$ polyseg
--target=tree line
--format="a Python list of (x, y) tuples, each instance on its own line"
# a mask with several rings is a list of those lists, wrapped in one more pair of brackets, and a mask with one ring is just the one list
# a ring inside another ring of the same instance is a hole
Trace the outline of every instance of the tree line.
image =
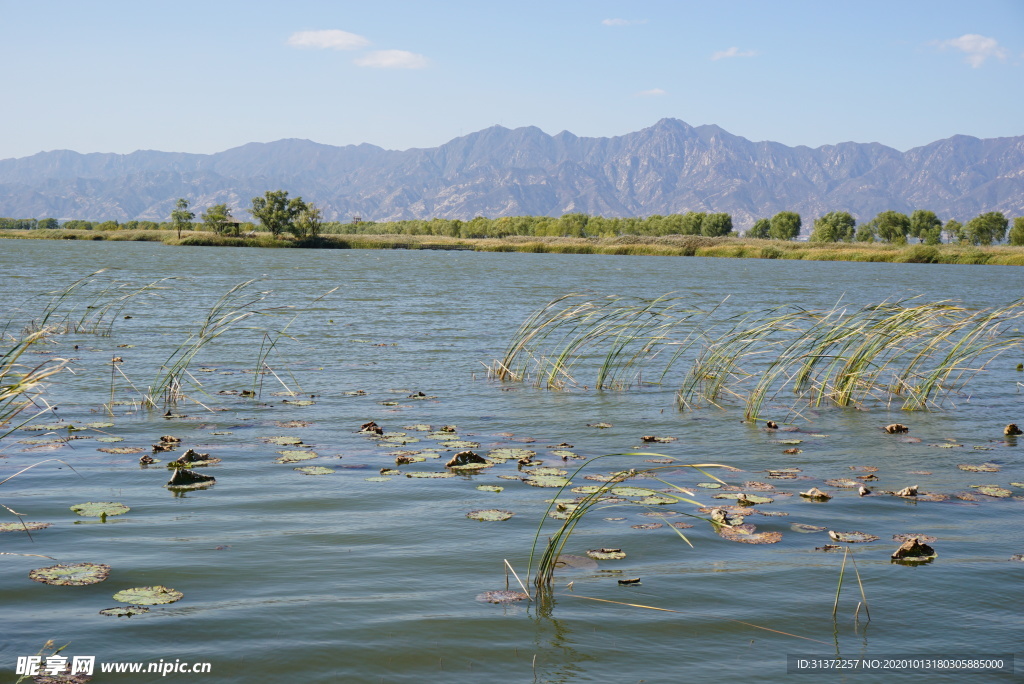
[[(516, 216), (491, 219), (480, 216), (470, 220), (436, 218), (428, 220), (325, 222), (320, 209), (299, 197), (289, 198), (287, 190), (276, 190), (252, 199), (249, 212), (262, 229), (277, 237), (287, 233), (300, 239), (315, 238), (322, 234), (384, 234), (433, 235), (460, 238), (501, 238), (513, 236), (543, 237), (552, 236), (585, 237), (700, 235), (710, 237), (739, 236), (728, 213), (691, 212), (643, 217), (610, 218), (573, 212), (559, 217), (535, 216)], [(812, 242), (881, 242), (905, 245), (910, 238), (931, 246), (944, 243), (988, 245), (1006, 240), (1011, 245), (1024, 246), (1024, 217), (1015, 217), (1012, 224), (1001, 212), (984, 212), (963, 224), (953, 218), (944, 222), (931, 210), (918, 210), (909, 215), (894, 211), (884, 211), (860, 225), (848, 211), (834, 211), (814, 219), (808, 239)], [(202, 213), (198, 225), (187, 198), (179, 198), (169, 222), (129, 221), (121, 224), (116, 221), (93, 222), (73, 220), (61, 224), (55, 219), (22, 219), (0, 218), (0, 229), (49, 229), (58, 228), (88, 230), (176, 230), (180, 239), (181, 231), (201, 229), (224, 235), (236, 235), (258, 229), (256, 223), (235, 221), (227, 204), (212, 205)], [(801, 215), (791, 211), (781, 211), (771, 217), (758, 219), (743, 237), (792, 241), (799, 236), (803, 225)]]

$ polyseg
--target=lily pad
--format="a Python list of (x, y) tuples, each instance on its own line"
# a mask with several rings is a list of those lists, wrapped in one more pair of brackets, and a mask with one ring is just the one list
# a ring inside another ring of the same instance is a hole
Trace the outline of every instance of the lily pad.
[(321, 466), (306, 466), (304, 467), (296, 467), (294, 470), (310, 475), (319, 475), (332, 474), (336, 472), (334, 469)]
[(554, 565), (555, 570), (569, 570), (573, 569), (580, 570), (597, 570), (598, 564), (594, 559), (584, 556), (569, 554), (560, 554)]
[(639, 499), (637, 503), (645, 505), (662, 505), (679, 504), (679, 499), (659, 494), (654, 494), (656, 495), (649, 496)]
[(280, 427), (287, 428), (301, 428), (309, 426), (313, 424), (309, 421), (295, 420), (288, 421), (275, 421), (275, 424)]
[(99, 611), (99, 614), (107, 616), (122, 617), (130, 617), (134, 615), (148, 613), (150, 609), (144, 606), (129, 606), (125, 607), (118, 607), (106, 609)]
[(510, 519), (514, 514), (510, 511), (498, 509), (486, 509), (482, 510), (475, 510), (465, 514), (468, 518), (480, 521), (502, 521)]
[(64, 586), (81, 586), (99, 583), (107, 579), (111, 570), (110, 565), (89, 563), (80, 563), (76, 564), (61, 564), (33, 570), (29, 572), (29, 579), (46, 584)]
[(979, 492), (988, 496), (999, 498), (1007, 498), (1012, 496), (1012, 491), (1004, 488), (993, 485), (970, 485)]
[(600, 422), (596, 423), (590, 423), (586, 425), (589, 427), (601, 429), (605, 429), (613, 427), (611, 424), (604, 422)]
[(293, 436), (276, 436), (265, 438), (263, 441), (281, 446), (287, 446), (298, 445), (303, 443), (301, 439)]
[(131, 508), (124, 504), (112, 502), (87, 502), (70, 507), (71, 510), (81, 516), (88, 517), (101, 517), (121, 515), (128, 512)]
[(495, 604), (505, 604), (514, 603), (529, 599), (529, 595), (524, 593), (508, 590), (497, 590), (493, 591), (488, 591), (480, 594), (476, 597), (478, 601)]
[(386, 482), (391, 481), (392, 477), (382, 476), (373, 476), (369, 477), (363, 479), (366, 481), (373, 482)]
[(621, 486), (611, 488), (611, 493), (617, 496), (632, 497), (639, 497), (654, 496), (659, 493), (651, 489), (627, 486)]
[(551, 454), (564, 460), (579, 459), (584, 458), (574, 452), (565, 450), (552, 450)]
[(499, 461), (527, 459), (528, 460), (536, 456), (536, 452), (525, 448), (499, 448), (491, 450), (486, 454), (488, 458)]
[(891, 556), (893, 562), (904, 564), (909, 563), (931, 562), (937, 555), (933, 548), (923, 543), (917, 538), (911, 538), (903, 543)]
[(716, 494), (711, 498), (720, 499), (735, 499), (740, 503), (752, 505), (761, 504), (769, 504), (774, 502), (773, 498), (751, 494), (747, 494), (742, 492), (734, 493), (724, 493)]
[(102, 437), (96, 438), (96, 442), (109, 443), (114, 443), (124, 441), (124, 437), (106, 436), (108, 437)]
[(723, 538), (735, 542), (751, 544), (768, 544), (780, 542), (782, 538), (782, 533), (773, 531), (765, 532), (756, 532), (756, 527), (751, 524), (743, 524), (739, 525), (731, 526), (716, 525), (716, 533)]
[(829, 529), (828, 534), (830, 538), (836, 541), (846, 543), (857, 543), (870, 542), (878, 540), (877, 536), (856, 531), (852, 532), (837, 532)]
[(479, 443), (465, 440), (453, 440), (451, 441), (441, 442), (439, 446), (452, 449), (470, 449), (479, 448), (480, 444)]
[(409, 473), (406, 473), (406, 477), (424, 479), (438, 479), (454, 477), (456, 474), (445, 472), (413, 472)]
[(559, 488), (571, 484), (571, 481), (559, 476), (551, 475), (541, 475), (525, 478), (523, 481), (527, 484), (534, 487), (553, 488)]
[(989, 463), (983, 464), (958, 464), (957, 467), (961, 470), (971, 472), (999, 472), (1000, 470), (999, 466)]
[(110, 447), (106, 448), (99, 448), (98, 451), (113, 454), (129, 454), (142, 453), (144, 449), (137, 447)]
[(901, 542), (901, 543), (910, 541), (912, 539), (917, 539), (919, 542), (926, 543), (936, 542), (937, 538), (933, 536), (915, 533), (902, 533), (893, 535), (893, 540)]
[(118, 602), (137, 605), (156, 605), (173, 603), (183, 598), (183, 593), (160, 585), (131, 588), (117, 592), (113, 597)]
[(291, 450), (285, 450), (276, 452), (281, 456), (274, 461), (278, 463), (290, 463), (317, 458), (319, 454), (313, 451)]
[(501, 493), (504, 489), (503, 487), (494, 485), (479, 485), (475, 488), (481, 491), (485, 491), (495, 493)]
[(432, 428), (430, 425), (424, 424), (414, 424), (416, 425), (404, 426), (404, 429), (416, 431), (430, 432)]
[(296, 406), (302, 406), (302, 407), (314, 405), (316, 403), (311, 400), (289, 400), (285, 399), (282, 403), (288, 404)]
[(630, 526), (634, 529), (645, 530), (649, 530), (658, 529), (665, 526), (663, 523), (643, 523)]
[(115, 424), (111, 422), (90, 422), (85, 424), (87, 427), (95, 429), (102, 429), (114, 427)]
[(626, 553), (617, 548), (599, 548), (599, 549), (586, 550), (586, 555), (591, 558), (597, 560), (618, 560), (626, 558)]
[(571, 488), (573, 493), (584, 494), (591, 494), (599, 492), (605, 489), (603, 486), (595, 485), (588, 485)]
[(804, 533), (815, 533), (827, 531), (826, 527), (800, 523), (791, 523), (791, 529), (797, 532)]
[(800, 439), (782, 439), (780, 440), (773, 440), (773, 443), (777, 444), (786, 445), (793, 445), (800, 444), (804, 441)]
[(825, 484), (832, 487), (845, 488), (857, 488), (861, 484), (857, 481), (852, 479), (841, 478), (837, 479), (828, 479), (824, 481)]
[(528, 475), (536, 477), (537, 476), (556, 476), (563, 477), (569, 474), (567, 470), (551, 467), (540, 467), (525, 471)]
[(697, 486), (708, 489), (717, 489), (723, 486), (721, 483), (713, 482), (698, 482)]
[(5, 523), (0, 523), (0, 533), (14, 531), (34, 531), (47, 528), (53, 525), (52, 523), (40, 522), (27, 522), (23, 523), (19, 522), (9, 522)]

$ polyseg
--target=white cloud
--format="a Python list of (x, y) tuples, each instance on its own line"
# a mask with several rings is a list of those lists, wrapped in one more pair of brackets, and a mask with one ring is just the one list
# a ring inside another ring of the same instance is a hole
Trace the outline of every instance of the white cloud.
[(367, 38), (353, 33), (334, 29), (336, 30), (323, 30), (301, 31), (292, 34), (287, 40), (287, 44), (292, 47), (343, 50), (352, 50), (362, 48), (371, 44)]
[(652, 89), (646, 90), (636, 93), (637, 96), (658, 96), (665, 95), (666, 91), (657, 87)]
[(993, 57), (1005, 61), (1008, 55), (1007, 51), (999, 45), (997, 39), (976, 34), (966, 34), (957, 38), (936, 42), (941, 49), (953, 48), (966, 54), (965, 60), (974, 68), (980, 68), (987, 58)]
[(737, 47), (733, 46), (723, 51), (719, 51), (712, 54), (711, 59), (713, 62), (724, 58), (745, 57), (753, 57), (758, 54), (752, 50), (742, 51)]
[(428, 59), (422, 55), (407, 51), (390, 49), (373, 51), (362, 57), (355, 59), (354, 62), (357, 66), (379, 68), (414, 69), (425, 68), (429, 63)]
[(638, 20), (631, 20), (619, 18), (610, 18), (608, 19), (604, 19), (601, 23), (606, 26), (624, 26), (642, 24), (648, 23), (646, 19)]

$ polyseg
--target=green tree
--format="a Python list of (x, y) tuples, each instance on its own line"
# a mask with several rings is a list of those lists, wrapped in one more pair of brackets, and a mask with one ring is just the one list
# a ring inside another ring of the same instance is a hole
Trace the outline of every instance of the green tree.
[(757, 220), (751, 228), (744, 234), (746, 238), (765, 239), (769, 238), (770, 223), (770, 219), (762, 218)]
[(900, 212), (892, 211), (886, 211), (878, 214), (873, 221), (875, 225), (875, 232), (878, 238), (885, 242), (900, 244), (906, 244), (907, 236), (910, 232), (911, 226), (910, 218)]
[(54, 229), (58, 228), (59, 222), (54, 218), (43, 218), (37, 224), (38, 229)]
[(195, 218), (194, 213), (188, 210), (189, 202), (186, 198), (180, 198), (176, 201), (175, 208), (171, 214), (171, 220), (174, 228), (177, 232), (177, 238), (181, 240), (181, 231), (184, 229), (192, 229), (191, 221)]
[(855, 234), (855, 240), (858, 242), (867, 243), (871, 243), (875, 242), (876, 236), (876, 221), (874, 219), (860, 225)]
[(962, 224), (958, 221), (954, 219), (950, 219), (945, 225), (943, 231), (947, 237), (947, 243), (956, 244), (963, 242), (966, 238)]
[(809, 238), (810, 242), (837, 242), (841, 241), (850, 242), (854, 239), (856, 221), (852, 215), (844, 211), (838, 211), (829, 213), (815, 220), (813, 229)]
[(221, 234), (234, 229), (236, 224), (230, 222), (232, 218), (230, 211), (226, 203), (210, 206), (201, 216), (203, 223), (204, 229), (210, 231)]
[(799, 214), (791, 211), (781, 211), (770, 219), (769, 235), (772, 239), (781, 240), (791, 240), (799, 235), (801, 226), (801, 218)]
[(1008, 238), (1008, 244), (1015, 246), (1024, 246), (1024, 217), (1016, 217), (1014, 219), (1012, 228), (1010, 228)]
[(915, 210), (910, 217), (910, 234), (925, 242), (928, 232), (937, 228), (941, 230), (942, 222), (933, 211), (925, 210)]
[(971, 219), (964, 228), (968, 240), (974, 245), (990, 245), (994, 242), (1002, 241), (1007, 232), (1008, 222), (1004, 215), (1000, 212), (988, 212)]
[(733, 230), (732, 217), (727, 213), (713, 213), (705, 216), (701, 223), (701, 234), (710, 237), (716, 237), (727, 236)]
[(290, 231), (292, 225), (297, 217), (307, 207), (300, 196), (289, 200), (287, 191), (279, 190), (277, 191), (266, 191), (263, 197), (256, 197), (252, 199), (252, 206), (250, 213), (275, 237), (286, 231)]
[(941, 224), (931, 228), (923, 233), (921, 240), (925, 245), (937, 245), (942, 244), (942, 228)]
[(307, 203), (302, 211), (298, 214), (291, 228), (294, 235), (299, 238), (315, 238), (319, 236), (323, 226), (322, 214), (319, 208), (312, 203)]

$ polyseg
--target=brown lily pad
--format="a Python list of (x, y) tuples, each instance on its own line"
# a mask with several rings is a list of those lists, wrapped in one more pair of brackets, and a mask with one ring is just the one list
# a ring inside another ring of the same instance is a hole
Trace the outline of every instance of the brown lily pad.
[(98, 583), (107, 579), (111, 570), (110, 565), (90, 563), (78, 563), (76, 564), (62, 564), (36, 569), (29, 572), (29, 578), (39, 583), (62, 586), (84, 586)]

